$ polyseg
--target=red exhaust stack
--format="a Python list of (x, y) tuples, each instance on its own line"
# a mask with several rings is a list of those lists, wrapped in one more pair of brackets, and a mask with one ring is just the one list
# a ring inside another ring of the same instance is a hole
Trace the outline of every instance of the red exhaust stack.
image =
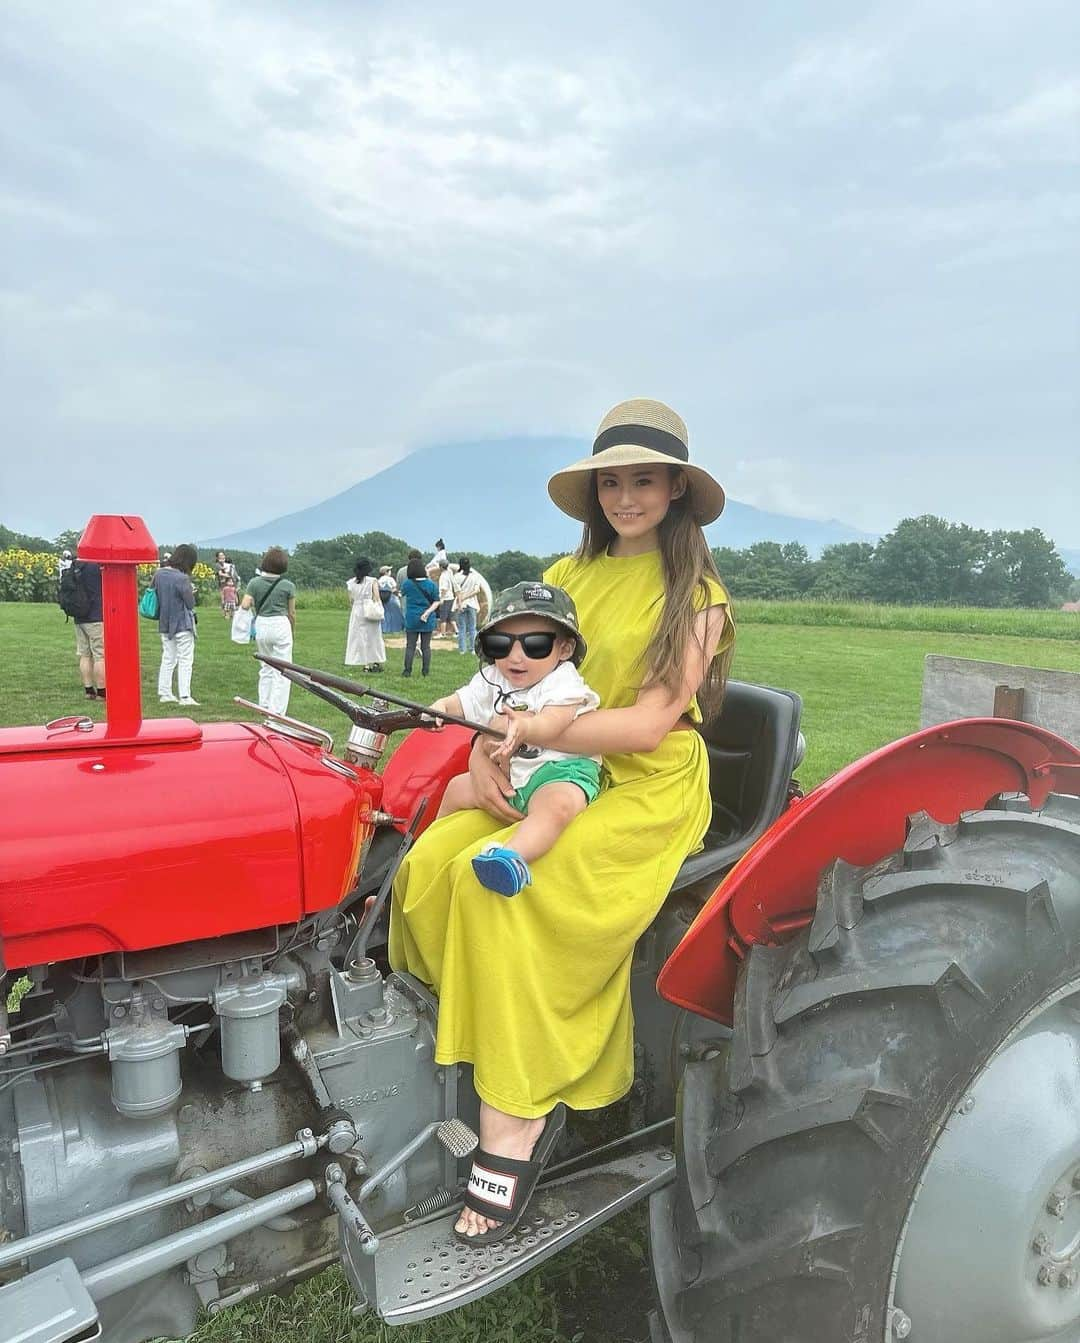
[(101, 567), (107, 697), (106, 702), (107, 736), (133, 737), (142, 725), (138, 615), (137, 565), (158, 562), (158, 548), (141, 517), (114, 515), (95, 515), (88, 522), (79, 544), (77, 554), (79, 560), (96, 562)]

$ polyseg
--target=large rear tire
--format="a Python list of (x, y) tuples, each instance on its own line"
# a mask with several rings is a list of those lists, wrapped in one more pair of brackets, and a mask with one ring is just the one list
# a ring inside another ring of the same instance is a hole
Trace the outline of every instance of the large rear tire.
[(1038, 814), (1017, 798), (948, 826), (914, 816), (902, 851), (866, 870), (836, 862), (822, 877), (813, 924), (783, 948), (753, 947), (739, 975), (733, 1038), (698, 1052), (684, 1073), (679, 1111), (679, 1186), (668, 1204), (673, 1239), (663, 1260), (665, 1322), (676, 1343), (878, 1343), (893, 1338), (1011, 1343), (1080, 1337), (1080, 799), (1055, 795)]

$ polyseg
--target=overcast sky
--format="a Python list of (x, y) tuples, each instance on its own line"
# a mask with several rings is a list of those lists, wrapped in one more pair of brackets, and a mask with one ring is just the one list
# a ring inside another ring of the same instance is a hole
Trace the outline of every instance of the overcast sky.
[(315, 502), (427, 443), (521, 432), (591, 434), (608, 405), (628, 395), (660, 396), (688, 419), (693, 451), (743, 502), (885, 531), (901, 516), (928, 511), (986, 526), (1041, 526), (1065, 546), (1080, 546), (1080, 7), (1072, 0), (906, 0), (902, 3), (629, 3), (455, 4), (337, 0), (249, 4), (239, 0), (6, 0), (0, 39), (0, 223), (3, 417), (8, 429), (0, 465), (0, 523), (49, 536), (97, 511), (140, 511), (163, 537), (218, 535)]

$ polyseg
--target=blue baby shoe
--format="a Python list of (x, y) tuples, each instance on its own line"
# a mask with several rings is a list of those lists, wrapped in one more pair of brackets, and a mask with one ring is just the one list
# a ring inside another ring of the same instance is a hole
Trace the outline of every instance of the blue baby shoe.
[(490, 846), (472, 859), (472, 866), (479, 881), (484, 887), (507, 897), (514, 896), (531, 883), (531, 872), (525, 860), (512, 849), (498, 846)]

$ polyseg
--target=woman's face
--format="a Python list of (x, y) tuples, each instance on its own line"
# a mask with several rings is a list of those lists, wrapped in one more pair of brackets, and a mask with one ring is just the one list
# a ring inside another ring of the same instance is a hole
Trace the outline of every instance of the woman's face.
[(643, 538), (656, 530), (667, 513), (672, 499), (683, 496), (686, 488), (685, 475), (660, 464), (603, 468), (596, 472), (597, 495), (603, 513), (619, 537), (629, 541)]

